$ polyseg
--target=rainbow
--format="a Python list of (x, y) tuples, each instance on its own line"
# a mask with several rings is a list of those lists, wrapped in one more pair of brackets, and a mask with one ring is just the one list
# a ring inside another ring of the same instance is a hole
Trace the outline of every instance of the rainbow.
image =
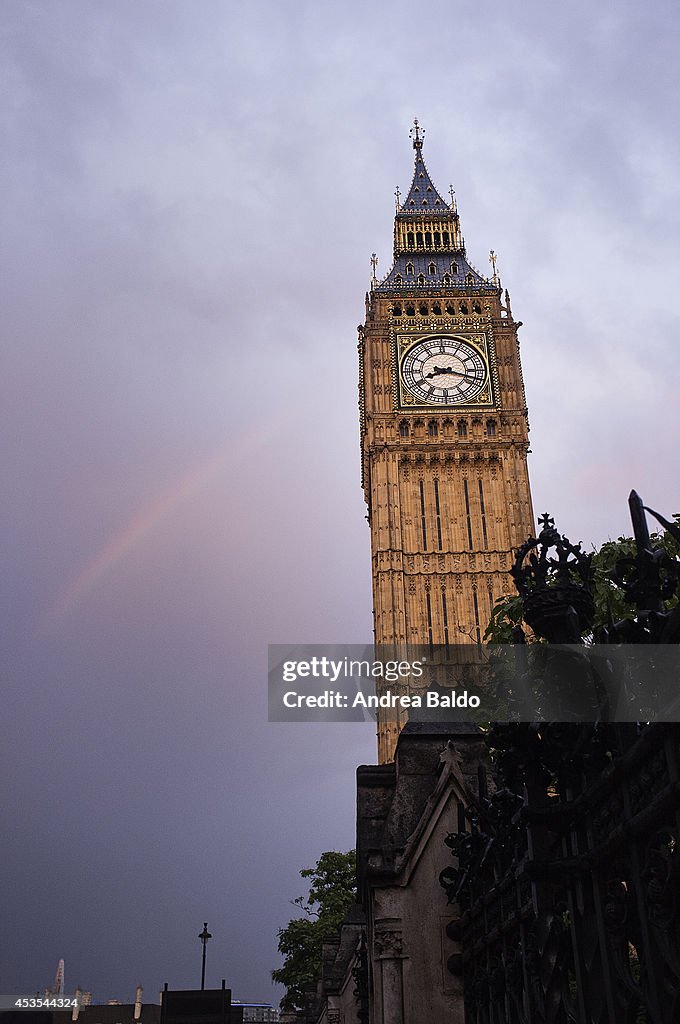
[(241, 435), (237, 445), (232, 438), (215, 452), (177, 480), (158, 497), (140, 511), (91, 558), (74, 579), (60, 591), (43, 616), (43, 626), (55, 625), (74, 609), (93, 588), (123, 559), (151, 533), (183, 502), (190, 498), (223, 472), (229, 460), (237, 453), (243, 454), (248, 447), (252, 451), (252, 441), (263, 442), (273, 432), (273, 427), (266, 428), (261, 427), (247, 438), (251, 445), (245, 444)]

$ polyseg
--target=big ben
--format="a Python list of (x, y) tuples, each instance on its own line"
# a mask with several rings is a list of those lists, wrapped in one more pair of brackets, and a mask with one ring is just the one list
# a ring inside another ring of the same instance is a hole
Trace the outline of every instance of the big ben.
[[(446, 202), (433, 184), (423, 159), (423, 131), (416, 120), (412, 131), (415, 165), (411, 187), (403, 200), (397, 191), (393, 266), (381, 281), (374, 276), (366, 302), (366, 320), (359, 333), (362, 474), (371, 536), (375, 644), (399, 648), (480, 642), (494, 602), (512, 589), (508, 575), (514, 551), (533, 531), (533, 517), (527, 465), (528, 421), (517, 334), (520, 323), (513, 319), (507, 291), (503, 294), (492, 254), (493, 276), (484, 277), (469, 263), (453, 189)], [(391, 760), (404, 717), (378, 717), (378, 756), (381, 763)]]

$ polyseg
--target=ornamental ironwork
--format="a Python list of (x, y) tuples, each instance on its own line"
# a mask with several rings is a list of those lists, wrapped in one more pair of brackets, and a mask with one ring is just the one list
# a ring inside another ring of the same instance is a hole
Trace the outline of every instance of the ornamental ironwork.
[[(459, 830), (446, 839), (455, 861), (441, 873), (440, 881), (457, 912), (446, 933), (457, 944), (448, 961), (448, 969), (464, 978), (466, 1024), (676, 1024), (680, 1019), (680, 725), (673, 723), (562, 722), (495, 724), (487, 735), (492, 772), (481, 771), (479, 791), (459, 813)], [(549, 516), (542, 517), (542, 531), (519, 551), (514, 576), (521, 596), (523, 616), (540, 638), (563, 644), (594, 637), (598, 643), (677, 643), (680, 638), (680, 561), (650, 537), (641, 500), (633, 491), (630, 498), (635, 540), (633, 554), (617, 561), (611, 576), (634, 610), (629, 616), (593, 630), (593, 577), (590, 557), (559, 534)], [(678, 544), (679, 528), (647, 508)]]

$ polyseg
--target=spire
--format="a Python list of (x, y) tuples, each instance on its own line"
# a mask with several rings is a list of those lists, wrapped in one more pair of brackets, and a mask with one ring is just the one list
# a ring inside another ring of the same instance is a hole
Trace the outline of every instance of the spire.
[(417, 151), (422, 149), (424, 138), (425, 130), (420, 126), (417, 118), (415, 118), (413, 127), (409, 133), (413, 140), (413, 148)]
[(403, 202), (399, 188), (395, 191), (396, 211), (394, 226), (394, 261), (391, 269), (382, 280), (378, 280), (372, 260), (371, 292), (417, 288), (423, 286), (434, 288), (479, 288), (497, 291), (500, 281), (486, 279), (469, 264), (462, 235), (454, 190), (450, 189), (451, 203), (446, 202), (435, 188), (423, 160), (424, 130), (416, 118), (410, 133), (415, 156), (414, 176), (408, 193)]
[(430, 214), (434, 212), (443, 212), (450, 209), (448, 205), (439, 194), (432, 181), (423, 160), (422, 154), (425, 131), (415, 118), (414, 124), (409, 134), (412, 139), (413, 148), (415, 152), (415, 164), (413, 180), (407, 197), (398, 209), (403, 213), (419, 213)]
[(497, 273), (497, 258), (496, 254), (494, 250), (490, 250), (489, 257), (489, 262), (491, 263), (493, 270), (493, 274), (491, 279), (495, 285), (500, 286), (500, 278)]
[(371, 274), (371, 291), (375, 288), (377, 281), (376, 274), (376, 270), (378, 262), (377, 254), (373, 252), (370, 260), (372, 269)]

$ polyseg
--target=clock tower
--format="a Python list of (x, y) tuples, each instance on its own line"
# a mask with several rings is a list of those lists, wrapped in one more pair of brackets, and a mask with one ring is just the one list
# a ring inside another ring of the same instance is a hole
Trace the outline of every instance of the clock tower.
[[(371, 535), (375, 643), (406, 651), (410, 645), (448, 649), (455, 644), (480, 642), (495, 601), (512, 590), (509, 574), (513, 551), (533, 532), (533, 516), (527, 467), (528, 420), (516, 332), (521, 324), (513, 319), (507, 289), (503, 296), (492, 251), (492, 277), (484, 278), (468, 261), (453, 190), (446, 202), (434, 186), (423, 160), (423, 131), (416, 120), (412, 133), (415, 162), (413, 181), (404, 200), (397, 189), (393, 267), (381, 281), (374, 272), (366, 302), (366, 322), (359, 330), (362, 475)], [(391, 711), (378, 717), (378, 755), (381, 763), (392, 760), (398, 733), (408, 713)]]

